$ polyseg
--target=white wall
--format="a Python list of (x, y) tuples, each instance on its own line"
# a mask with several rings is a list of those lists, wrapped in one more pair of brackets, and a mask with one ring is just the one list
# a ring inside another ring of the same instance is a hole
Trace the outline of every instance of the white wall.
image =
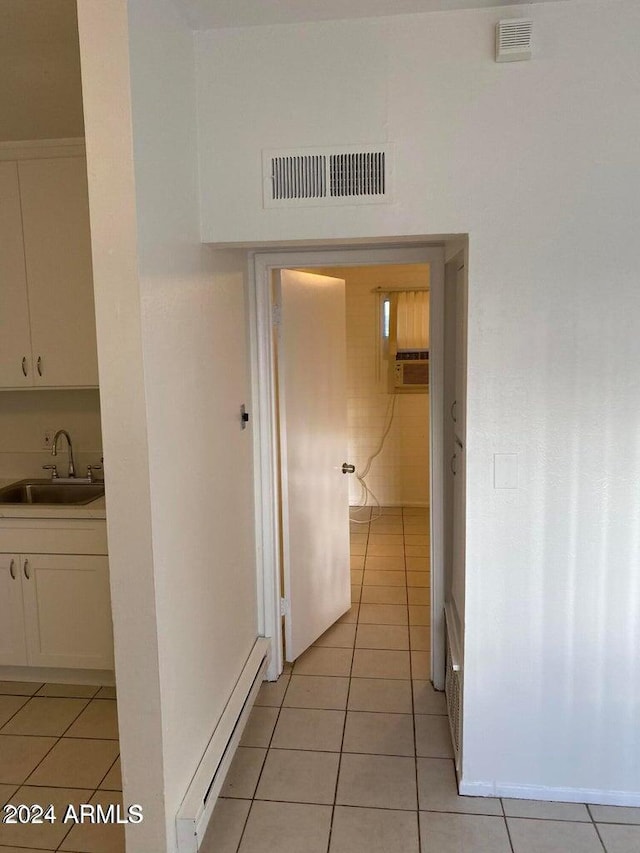
[[(380, 356), (380, 296), (373, 290), (378, 287), (429, 286), (429, 265), (385, 265), (387, 266), (315, 268), (314, 272), (344, 279), (346, 283), (347, 394), (348, 416), (348, 460), (360, 471), (364, 469), (368, 459), (377, 449), (389, 419), (392, 396), (389, 392), (388, 370), (383, 371)], [(428, 506), (429, 500), (429, 394), (397, 394), (392, 425), (380, 454), (373, 462), (366, 484), (383, 506), (419, 505)], [(349, 477), (349, 500), (351, 505), (361, 504), (364, 498), (356, 477)], [(370, 497), (367, 504), (375, 506), (375, 501)]]
[[(124, 466), (109, 471), (109, 547), (115, 554), (112, 576), (117, 668), (126, 800), (145, 805), (145, 823), (127, 831), (127, 851), (175, 851), (175, 815), (257, 634), (251, 430), (240, 430), (240, 403), (249, 401), (244, 294), (245, 252), (215, 252), (200, 243), (194, 69), (192, 37), (169, 0), (138, 0), (106, 5), (96, 0), (80, 0), (83, 66), (95, 87), (86, 86), (87, 143), (93, 228), (99, 348), (105, 445), (121, 446), (128, 426), (123, 408), (133, 397), (133, 438), (141, 494), (126, 496), (127, 476)], [(138, 519), (142, 523), (140, 566), (132, 559), (126, 568), (135, 581), (131, 601), (119, 594), (123, 547)], [(128, 214), (134, 166), (136, 214), (116, 240), (110, 239), (107, 208)], [(116, 647), (138, 641), (147, 634), (147, 647), (136, 651), (136, 665), (145, 675), (141, 688), (133, 683), (132, 665)], [(129, 261), (136, 260), (135, 274), (120, 289), (114, 280), (116, 264)], [(127, 349), (132, 373), (122, 373), (117, 347)], [(125, 44), (130, 56), (130, 87), (125, 73), (127, 64), (114, 48)], [(111, 54), (100, 53), (101, 37), (115, 55), (118, 70), (110, 68)], [(105, 184), (107, 163), (115, 173), (115, 189)], [(105, 73), (119, 78), (103, 91)], [(126, 134), (129, 102), (132, 118), (129, 138)], [(110, 245), (110, 253), (101, 254), (101, 240)], [(124, 312), (124, 329), (119, 328), (118, 311)], [(138, 721), (147, 717), (144, 734)]]
[[(528, 784), (533, 795), (640, 801), (640, 743), (636, 737), (640, 628), (640, 462), (639, 423), (640, 291), (637, 285), (640, 196), (638, 87), (640, 7), (635, 0), (571, 0), (509, 10), (487, 10), (201, 33), (197, 38), (204, 239), (224, 242), (364, 238), (469, 232), (468, 517), (467, 539), (464, 779), (468, 789), (522, 793)], [(390, 205), (264, 211), (261, 206), (261, 148), (385, 142), (396, 143), (396, 202)], [(492, 61), (494, 26), (498, 18), (525, 13), (534, 19), (536, 55), (531, 63), (497, 64)], [(519, 489), (499, 491), (493, 489), (493, 453), (514, 451), (519, 457)]]

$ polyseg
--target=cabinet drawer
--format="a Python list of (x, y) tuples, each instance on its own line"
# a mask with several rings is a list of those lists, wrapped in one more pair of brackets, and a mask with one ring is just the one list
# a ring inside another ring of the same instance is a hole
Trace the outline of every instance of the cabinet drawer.
[(107, 555), (106, 521), (98, 519), (71, 519), (67, 520), (47, 519), (5, 519), (0, 522), (0, 553), (80, 554), (91, 555)]

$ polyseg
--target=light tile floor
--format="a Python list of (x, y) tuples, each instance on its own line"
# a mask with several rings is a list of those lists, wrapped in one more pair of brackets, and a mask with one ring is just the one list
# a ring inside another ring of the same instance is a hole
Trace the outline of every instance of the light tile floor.
[(0, 804), (54, 805), (57, 819), (55, 823), (20, 825), (0, 823), (0, 853), (71, 851), (75, 853), (121, 853), (125, 850), (123, 826), (62, 823), (61, 819), (68, 804), (122, 804), (121, 781), (115, 691), (109, 687), (13, 682), (0, 682)]
[[(429, 684), (429, 535), (425, 511), (386, 507), (381, 518), (364, 525), (352, 525), (353, 607), (275, 682), (262, 687), (219, 800), (201, 853), (604, 853), (640, 853), (640, 809), (458, 796), (444, 700)], [(112, 688), (0, 681), (0, 802), (54, 804), (59, 815), (68, 803), (122, 804), (115, 694)], [(125, 848), (122, 826), (71, 826), (58, 823), (35, 826), (0, 825), (0, 853), (122, 853)]]
[(426, 511), (417, 509), (385, 508), (381, 517), (368, 524), (351, 524), (352, 609), (274, 683), (264, 683), (218, 802), (201, 853), (593, 853), (640, 853), (640, 809), (633, 809), (458, 796), (444, 699), (429, 683), (430, 610), (429, 535)]

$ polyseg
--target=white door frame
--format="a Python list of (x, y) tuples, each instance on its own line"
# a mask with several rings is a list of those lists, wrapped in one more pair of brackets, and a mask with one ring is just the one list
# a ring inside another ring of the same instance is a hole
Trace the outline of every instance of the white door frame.
[(278, 506), (280, 500), (277, 447), (277, 415), (274, 383), (272, 273), (274, 269), (343, 266), (367, 266), (429, 263), (431, 267), (430, 324), (430, 505), (431, 527), (431, 672), (435, 689), (444, 689), (444, 524), (443, 507), (444, 303), (444, 245), (422, 245), (417, 246), (338, 248), (303, 248), (251, 252), (249, 256), (248, 295), (253, 422), (258, 618), (259, 634), (271, 639), (271, 652), (267, 678), (274, 681), (283, 670), (280, 576), (281, 570)]

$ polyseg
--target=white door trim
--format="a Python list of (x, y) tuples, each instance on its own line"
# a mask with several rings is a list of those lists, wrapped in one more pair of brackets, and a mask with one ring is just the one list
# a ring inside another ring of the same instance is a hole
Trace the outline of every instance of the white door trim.
[(274, 681), (283, 670), (280, 576), (279, 521), (277, 509), (280, 500), (277, 452), (277, 416), (274, 386), (272, 275), (274, 269), (302, 267), (355, 266), (431, 263), (430, 439), (431, 519), (431, 602), (432, 614), (431, 661), (432, 679), (436, 689), (444, 689), (444, 654), (443, 487), (443, 414), (444, 373), (443, 369), (444, 315), (444, 247), (440, 245), (405, 246), (399, 245), (390, 247), (326, 248), (257, 251), (249, 253), (248, 294), (253, 424), (254, 459), (258, 616), (259, 633), (271, 640), (271, 653), (267, 678)]

